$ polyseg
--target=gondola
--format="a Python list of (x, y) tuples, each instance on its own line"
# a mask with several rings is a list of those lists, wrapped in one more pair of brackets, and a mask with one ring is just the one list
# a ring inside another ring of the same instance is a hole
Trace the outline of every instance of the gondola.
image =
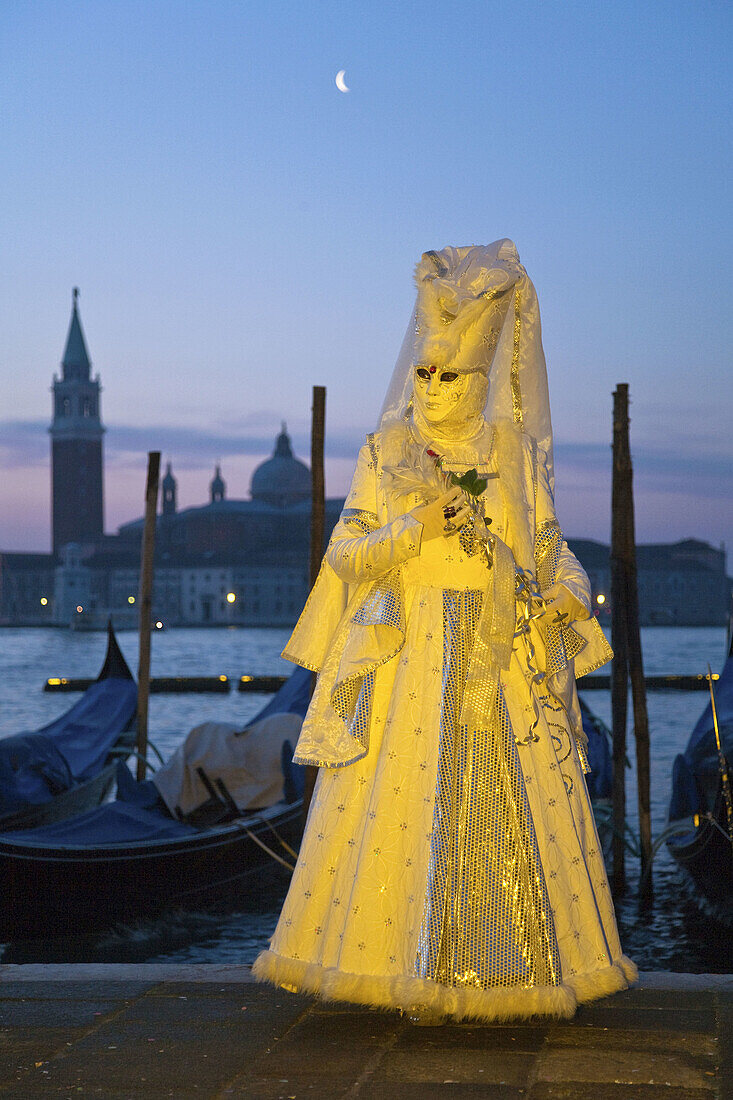
[[(63, 823), (0, 836), (0, 942), (63, 933), (93, 931), (154, 917), (173, 911), (235, 910), (257, 893), (263, 880), (280, 877), (287, 881), (301, 827), (303, 770), (292, 764), (293, 745), (288, 739), (279, 747), (282, 776), (282, 797), (278, 802), (260, 810), (237, 811), (225, 786), (211, 783), (212, 797), (194, 814), (178, 820), (164, 804), (152, 779), (137, 784), (124, 764), (119, 765), (118, 799)], [(298, 668), (280, 690), (247, 727), (250, 732), (265, 720), (282, 714), (304, 716), (309, 701), (310, 673)]]
[(98, 805), (106, 798), (114, 783), (117, 761), (134, 751), (137, 692), (135, 681), (120, 650), (110, 621), (107, 628), (108, 636), (106, 656), (98, 677), (71, 708), (54, 721), (38, 730), (0, 739), (0, 831), (32, 828), (64, 820)]
[[(708, 704), (692, 732), (685, 751), (676, 757), (673, 766), (667, 845), (671, 854), (686, 874), (691, 895), (701, 909), (728, 927), (733, 927), (733, 848), (712, 712), (712, 703)], [(726, 771), (731, 780), (730, 763), (733, 759), (733, 643), (719, 678), (713, 683), (722, 752), (727, 762)]]

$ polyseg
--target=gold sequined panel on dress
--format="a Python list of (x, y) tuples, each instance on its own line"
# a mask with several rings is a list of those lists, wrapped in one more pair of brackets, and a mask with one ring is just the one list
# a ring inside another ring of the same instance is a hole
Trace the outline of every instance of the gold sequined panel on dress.
[(369, 534), (378, 529), (380, 525), (376, 514), (365, 510), (357, 509), (348, 509), (344, 508), (340, 516), (341, 521), (354, 527), (364, 534)]
[(476, 534), (476, 530), (474, 514), (472, 512), (466, 521), (461, 527), (459, 531), (459, 542), (465, 554), (470, 557), (476, 554), (479, 548)]
[(369, 736), (374, 678), (374, 674), (371, 670), (363, 678), (350, 680), (337, 686), (332, 695), (332, 707), (347, 724), (349, 733), (367, 752), (369, 748)]
[(465, 679), (482, 602), (482, 592), (446, 590), (443, 595), (444, 643), (443, 689), (438, 770), (427, 888), (416, 959), (417, 974), (449, 986), (471, 985), (477, 987), (555, 985), (562, 980), (557, 942), (533, 824), (513, 734), (500, 689), (491, 729), (470, 731), (458, 723)]
[(562, 535), (559, 525), (556, 520), (548, 520), (541, 524), (536, 533), (535, 546), (536, 576), (541, 590), (546, 590), (554, 583), (560, 558)]
[(354, 614), (352, 621), (357, 624), (373, 626), (387, 625), (405, 634), (405, 617), (402, 584), (399, 569), (392, 569), (372, 585), (360, 606)]
[[(551, 520), (542, 524), (537, 531), (535, 545), (536, 575), (541, 592), (547, 591), (555, 582), (563, 541), (563, 536), (557, 520)], [(546, 646), (546, 673), (551, 676), (567, 667), (568, 662), (578, 655), (585, 645), (585, 640), (572, 626), (552, 623), (546, 630), (545, 642)]]
[(515, 290), (514, 305), (513, 351), (510, 372), (510, 383), (511, 387), (514, 422), (523, 429), (523, 413), (521, 387), (519, 376), (519, 366), (521, 343), (521, 300), (519, 288)]

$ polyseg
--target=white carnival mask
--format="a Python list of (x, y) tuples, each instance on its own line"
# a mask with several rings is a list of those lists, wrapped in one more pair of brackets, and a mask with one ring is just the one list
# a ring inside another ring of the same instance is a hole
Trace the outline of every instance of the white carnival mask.
[(418, 363), (414, 369), (414, 382), (413, 399), (417, 413), (429, 425), (446, 427), (464, 423), (481, 415), (486, 397), (487, 381), (479, 372), (465, 373), (432, 364)]

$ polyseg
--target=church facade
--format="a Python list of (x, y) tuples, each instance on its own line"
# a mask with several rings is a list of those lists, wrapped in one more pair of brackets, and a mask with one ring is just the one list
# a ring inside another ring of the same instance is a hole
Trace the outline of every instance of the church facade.
[[(309, 590), (310, 513), (310, 469), (295, 457), (284, 424), (271, 457), (253, 471), (249, 499), (230, 499), (218, 465), (211, 483), (208, 503), (180, 510), (177, 506), (177, 482), (169, 462), (161, 484), (162, 506), (156, 522), (153, 617), (165, 626), (222, 625), (261, 626), (290, 626), (300, 614)], [(109, 614), (119, 626), (136, 626), (143, 517), (122, 525), (115, 536), (106, 536), (83, 561), (75, 543), (64, 548), (56, 574), (55, 595), (59, 621), (77, 626), (101, 626)], [(343, 507), (343, 499), (326, 500), (325, 534), (328, 539)]]

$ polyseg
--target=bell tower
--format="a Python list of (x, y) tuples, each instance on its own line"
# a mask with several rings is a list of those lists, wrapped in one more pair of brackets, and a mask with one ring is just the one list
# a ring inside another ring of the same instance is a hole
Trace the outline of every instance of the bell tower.
[(175, 478), (172, 473), (172, 464), (168, 461), (166, 473), (162, 481), (162, 515), (169, 515), (175, 514), (177, 507), (177, 483)]
[(221, 476), (221, 469), (218, 463), (215, 468), (215, 475), (210, 484), (210, 497), (211, 503), (215, 503), (224, 500), (226, 491), (226, 484)]
[(100, 381), (98, 373), (92, 380), (90, 362), (78, 311), (78, 288), (74, 288), (71, 319), (62, 362), (62, 375), (53, 377), (53, 419), (49, 431), (51, 436), (52, 498), (52, 549), (55, 556), (68, 542), (93, 543), (103, 535), (104, 526), (103, 503), (103, 427), (100, 416)]

